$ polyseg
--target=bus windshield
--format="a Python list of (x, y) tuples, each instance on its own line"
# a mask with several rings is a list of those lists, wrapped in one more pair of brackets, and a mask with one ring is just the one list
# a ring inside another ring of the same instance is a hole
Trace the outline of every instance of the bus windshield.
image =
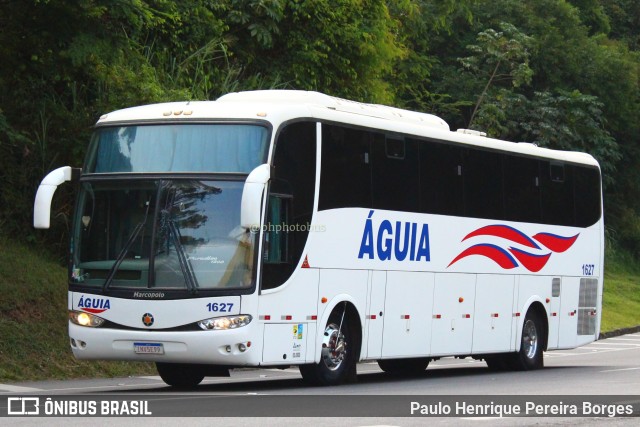
[(83, 173), (157, 173), (180, 172), (230, 173), (239, 173), (248, 174), (256, 167), (266, 161), (269, 130), (265, 127), (252, 124), (181, 124), (161, 124), (99, 128), (93, 135), (86, 164)]
[(118, 180), (82, 182), (73, 237), (71, 279), (72, 283), (103, 288), (134, 288), (183, 289), (191, 291), (247, 288), (252, 286), (254, 235), (240, 227), (240, 205), (243, 181), (213, 181), (189, 179), (160, 179), (156, 180)]

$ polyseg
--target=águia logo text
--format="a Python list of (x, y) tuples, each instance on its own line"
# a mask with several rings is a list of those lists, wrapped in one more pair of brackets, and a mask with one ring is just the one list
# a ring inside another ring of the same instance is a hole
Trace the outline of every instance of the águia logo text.
[(371, 209), (365, 223), (358, 258), (385, 260), (410, 261), (430, 261), (429, 225), (409, 222), (383, 220), (377, 226), (373, 224), (372, 217), (376, 211)]
[(94, 314), (98, 314), (103, 312), (111, 308), (109, 299), (107, 298), (86, 297), (82, 295), (78, 303), (78, 308), (86, 312)]

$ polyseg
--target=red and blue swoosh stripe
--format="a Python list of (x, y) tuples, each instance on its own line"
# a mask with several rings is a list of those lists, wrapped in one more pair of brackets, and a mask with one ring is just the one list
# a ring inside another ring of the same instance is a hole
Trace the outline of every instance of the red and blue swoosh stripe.
[(535, 235), (534, 234), (533, 238), (552, 251), (558, 253), (564, 252), (570, 248), (575, 242), (580, 234), (576, 234), (575, 236), (565, 237), (560, 236), (549, 233), (539, 233)]
[(464, 258), (476, 255), (483, 256), (490, 259), (504, 269), (512, 269), (521, 265), (530, 271), (537, 272), (544, 268), (553, 253), (561, 253), (567, 251), (575, 242), (580, 234), (567, 237), (557, 235), (550, 233), (539, 233), (531, 237), (516, 229), (506, 225), (497, 224), (482, 227), (470, 233), (461, 240), (463, 241), (475, 237), (491, 236), (500, 238), (513, 243), (529, 248), (534, 251), (545, 251), (540, 245), (552, 252), (544, 253), (534, 253), (510, 246), (505, 248), (493, 244), (483, 243), (474, 245), (464, 250), (451, 261), (447, 268)]
[(82, 307), (81, 310), (86, 312), (94, 314), (98, 314), (102, 313), (107, 310), (105, 309), (90, 308), (86, 308)]
[(518, 264), (514, 258), (505, 250), (495, 245), (489, 244), (477, 244), (466, 249), (461, 253), (450, 263), (448, 267), (460, 260), (469, 256), (476, 255), (482, 255), (492, 260), (504, 269), (511, 269), (517, 267)]

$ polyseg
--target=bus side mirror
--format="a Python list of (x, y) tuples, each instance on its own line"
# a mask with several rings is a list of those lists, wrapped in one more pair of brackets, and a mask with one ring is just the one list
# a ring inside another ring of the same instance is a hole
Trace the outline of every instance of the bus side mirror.
[(51, 202), (58, 185), (73, 180), (78, 180), (81, 169), (65, 166), (54, 170), (47, 175), (41, 182), (36, 194), (34, 206), (34, 218), (33, 223), (35, 228), (40, 229), (48, 229), (50, 226), (50, 220)]
[(248, 176), (243, 189), (241, 205), (241, 227), (248, 229), (254, 229), (259, 227), (263, 195), (265, 187), (271, 176), (271, 166), (268, 164), (262, 164), (254, 169)]

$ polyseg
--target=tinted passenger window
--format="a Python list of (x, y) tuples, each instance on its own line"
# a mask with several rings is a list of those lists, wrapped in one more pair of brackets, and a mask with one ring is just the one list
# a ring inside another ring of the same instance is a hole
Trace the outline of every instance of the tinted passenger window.
[(597, 222), (601, 215), (600, 182), (600, 175), (597, 168), (577, 167), (574, 167), (574, 185), (576, 225), (580, 227), (587, 227), (592, 225)]
[(542, 222), (548, 224), (572, 226), (575, 224), (574, 217), (573, 189), (572, 168), (556, 162), (541, 161), (541, 184), (542, 206)]
[(463, 165), (463, 169), (465, 200), (465, 211), (467, 216), (479, 218), (496, 219), (502, 219), (504, 215), (503, 202), (502, 177), (502, 163), (500, 153), (474, 149), (468, 149), (465, 158)]
[(566, 164), (559, 161), (552, 161), (433, 140), (423, 140), (402, 135), (397, 135), (333, 125), (323, 125), (322, 163), (319, 210), (349, 207), (359, 207), (454, 216), (463, 216), (508, 221), (586, 227), (594, 224), (601, 216), (600, 174), (597, 168)]
[(322, 125), (322, 165), (320, 183), (320, 189), (319, 210), (324, 210), (347, 207), (362, 207), (367, 208), (371, 207), (371, 155), (370, 146), (374, 134), (366, 131), (330, 125)]
[(505, 196), (505, 219), (509, 221), (532, 222), (540, 222), (541, 218), (540, 192), (539, 179), (539, 163), (536, 159), (504, 155), (503, 177)]
[(376, 134), (373, 141), (372, 157), (373, 179), (373, 208), (400, 211), (419, 211), (419, 161), (417, 141), (395, 137), (391, 137), (380, 134)]
[(463, 215), (464, 201), (463, 197), (462, 162), (462, 149), (456, 146), (426, 141), (419, 141), (420, 165), (420, 212), (447, 215)]

